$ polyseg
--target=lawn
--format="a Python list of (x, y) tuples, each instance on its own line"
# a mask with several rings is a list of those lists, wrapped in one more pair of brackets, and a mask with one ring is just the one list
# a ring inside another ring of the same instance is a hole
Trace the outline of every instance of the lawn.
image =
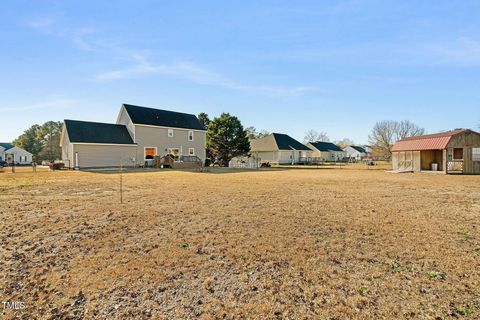
[(434, 319), (480, 317), (480, 176), (447, 176), (439, 174), (392, 174), (359, 166), (349, 170), (338, 168), (286, 169), (280, 168), (258, 171), (236, 171), (220, 169), (205, 173), (181, 171), (148, 171), (123, 174), (123, 205), (119, 195), (120, 174), (69, 171), (0, 173), (0, 301), (24, 301), (25, 308), (16, 312), (4, 311), (5, 318), (78, 319), (86, 318), (113, 319), (352, 319)]

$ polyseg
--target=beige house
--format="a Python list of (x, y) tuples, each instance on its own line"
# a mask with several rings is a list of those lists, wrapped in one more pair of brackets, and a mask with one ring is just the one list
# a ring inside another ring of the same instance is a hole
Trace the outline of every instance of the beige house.
[(272, 164), (293, 164), (305, 162), (307, 158), (309, 158), (312, 151), (308, 147), (289, 136), (285, 134), (273, 133), (260, 139), (254, 139), (250, 141), (251, 150), (251, 154), (258, 158), (259, 163), (264, 163), (268, 162)]
[(10, 143), (0, 143), (0, 162), (4, 161), (9, 164), (13, 163), (17, 165), (28, 165), (32, 163), (32, 154), (25, 150)]
[(203, 163), (205, 159), (206, 132), (195, 115), (176, 112), (123, 104), (118, 115), (116, 124), (112, 124), (66, 120), (64, 126), (61, 139), (62, 157), (69, 167), (76, 168), (128, 166), (141, 166), (151, 164), (156, 156), (172, 155), (177, 162), (183, 162), (198, 157)]
[(318, 142), (310, 142), (306, 144), (309, 148), (313, 150), (312, 154), (312, 158), (322, 161), (339, 161), (343, 160), (346, 156), (346, 152), (336, 145), (334, 143), (317, 141)]

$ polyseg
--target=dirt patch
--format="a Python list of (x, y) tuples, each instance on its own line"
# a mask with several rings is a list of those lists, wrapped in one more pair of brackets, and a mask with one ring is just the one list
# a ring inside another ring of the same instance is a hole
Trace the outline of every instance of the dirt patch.
[(280, 319), (421, 318), (480, 317), (480, 177), (413, 174), (390, 174), (377, 170), (281, 170), (273, 169), (256, 172), (219, 170), (208, 173), (172, 171), (129, 173), (123, 175), (124, 203), (119, 205), (119, 175), (82, 172), (3, 173), (0, 177), (0, 258), (0, 297), (2, 301), (22, 301), (26, 307), (18, 311), (3, 310), (5, 318), (80, 319), (85, 318), (136, 319)]

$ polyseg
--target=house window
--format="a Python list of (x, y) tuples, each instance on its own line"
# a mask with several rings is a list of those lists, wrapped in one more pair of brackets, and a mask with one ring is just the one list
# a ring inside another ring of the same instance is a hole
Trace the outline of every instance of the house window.
[(190, 156), (194, 156), (195, 154), (195, 149), (193, 148), (189, 148), (189, 154)]
[(194, 141), (194, 135), (193, 131), (188, 131), (188, 141)]
[(154, 159), (157, 153), (157, 148), (155, 147), (145, 147), (144, 150), (144, 158), (145, 160), (149, 160)]
[(173, 129), (168, 129), (168, 137), (173, 137), (174, 136)]
[(480, 148), (472, 148), (472, 161), (480, 161)]

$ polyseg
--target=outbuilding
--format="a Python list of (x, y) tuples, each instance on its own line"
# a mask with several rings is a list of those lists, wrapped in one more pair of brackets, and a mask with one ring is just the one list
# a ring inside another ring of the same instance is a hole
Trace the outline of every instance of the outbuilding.
[(392, 148), (392, 166), (395, 171), (419, 172), (423, 171), (432, 172), (448, 173), (469, 174), (480, 174), (480, 133), (467, 129), (456, 129), (456, 130), (433, 134), (406, 138), (396, 142)]

